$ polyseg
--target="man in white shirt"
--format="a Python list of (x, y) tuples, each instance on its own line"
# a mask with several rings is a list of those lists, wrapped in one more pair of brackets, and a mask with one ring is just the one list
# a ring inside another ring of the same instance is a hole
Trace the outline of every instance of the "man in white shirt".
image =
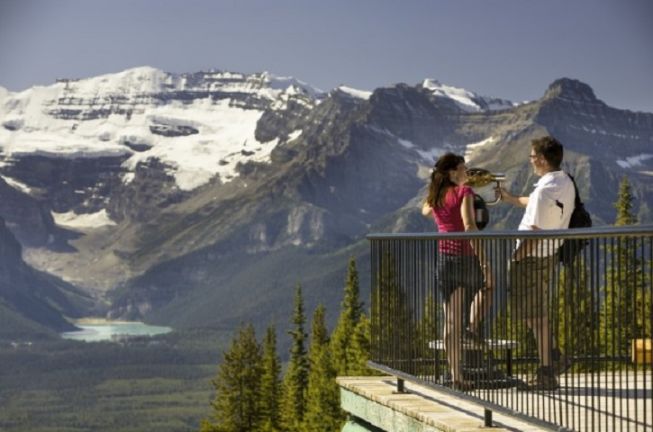
[[(533, 331), (537, 342), (540, 366), (534, 379), (522, 389), (552, 390), (558, 388), (558, 381), (552, 363), (552, 340), (548, 316), (549, 306), (548, 284), (554, 268), (556, 252), (562, 241), (558, 240), (540, 240), (528, 239), (518, 242), (513, 258), (510, 271), (512, 305), (515, 317), (525, 321), (529, 329)], [(511, 194), (504, 189), (500, 189), (502, 199), (509, 203), (526, 209), (519, 226), (519, 230), (539, 230), (567, 228), (575, 205), (575, 192), (573, 183), (567, 174), (560, 169), (563, 156), (563, 147), (555, 138), (548, 136), (532, 140), (529, 158), (535, 174), (541, 177), (532, 193), (527, 197), (518, 197)]]

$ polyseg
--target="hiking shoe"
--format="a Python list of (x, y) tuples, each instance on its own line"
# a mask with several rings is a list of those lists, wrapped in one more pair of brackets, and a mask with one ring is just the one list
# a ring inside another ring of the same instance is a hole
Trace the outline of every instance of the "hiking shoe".
[(573, 364), (572, 360), (562, 353), (558, 348), (554, 348), (551, 355), (552, 357), (552, 365), (555, 375), (559, 376), (560, 375), (566, 373), (570, 369)]
[(554, 372), (553, 367), (549, 366), (542, 366), (537, 369), (535, 376), (527, 382), (519, 382), (517, 385), (517, 389), (523, 391), (550, 391), (558, 389), (559, 385), (557, 378)]

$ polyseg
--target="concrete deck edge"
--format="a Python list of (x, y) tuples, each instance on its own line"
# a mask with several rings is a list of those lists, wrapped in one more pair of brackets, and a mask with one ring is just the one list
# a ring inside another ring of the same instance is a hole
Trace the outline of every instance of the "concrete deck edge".
[(338, 377), (337, 382), (341, 388), (341, 406), (347, 412), (373, 425), (386, 431), (419, 432), (469, 432), (481, 429), (485, 431), (508, 431), (508, 429), (498, 427), (484, 428), (483, 420), (456, 410), (432, 400), (413, 393), (396, 393), (395, 378), (390, 376), (381, 377)]

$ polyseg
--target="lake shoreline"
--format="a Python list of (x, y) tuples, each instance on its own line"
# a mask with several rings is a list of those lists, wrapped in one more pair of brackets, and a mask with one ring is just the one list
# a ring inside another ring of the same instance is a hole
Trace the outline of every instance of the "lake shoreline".
[(72, 324), (77, 325), (77, 324), (82, 325), (106, 325), (119, 324), (117, 325), (126, 324), (131, 324), (139, 321), (114, 320), (109, 319), (101, 317), (85, 317), (81, 318), (72, 321)]
[(169, 333), (173, 331), (172, 327), (151, 325), (136, 321), (114, 321), (103, 318), (87, 317), (76, 320), (73, 324), (79, 328), (79, 330), (60, 333), (64, 339), (80, 340), (86, 342), (112, 341), (118, 338), (147, 337)]

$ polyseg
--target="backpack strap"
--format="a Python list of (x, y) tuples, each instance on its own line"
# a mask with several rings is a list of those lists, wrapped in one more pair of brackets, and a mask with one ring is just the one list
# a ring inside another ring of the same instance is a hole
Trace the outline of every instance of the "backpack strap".
[(579, 192), (574, 178), (571, 174), (567, 173), (566, 172), (567, 175), (571, 180), (574, 187), (575, 193), (575, 208), (577, 208), (583, 205), (582, 201), (581, 201)]

